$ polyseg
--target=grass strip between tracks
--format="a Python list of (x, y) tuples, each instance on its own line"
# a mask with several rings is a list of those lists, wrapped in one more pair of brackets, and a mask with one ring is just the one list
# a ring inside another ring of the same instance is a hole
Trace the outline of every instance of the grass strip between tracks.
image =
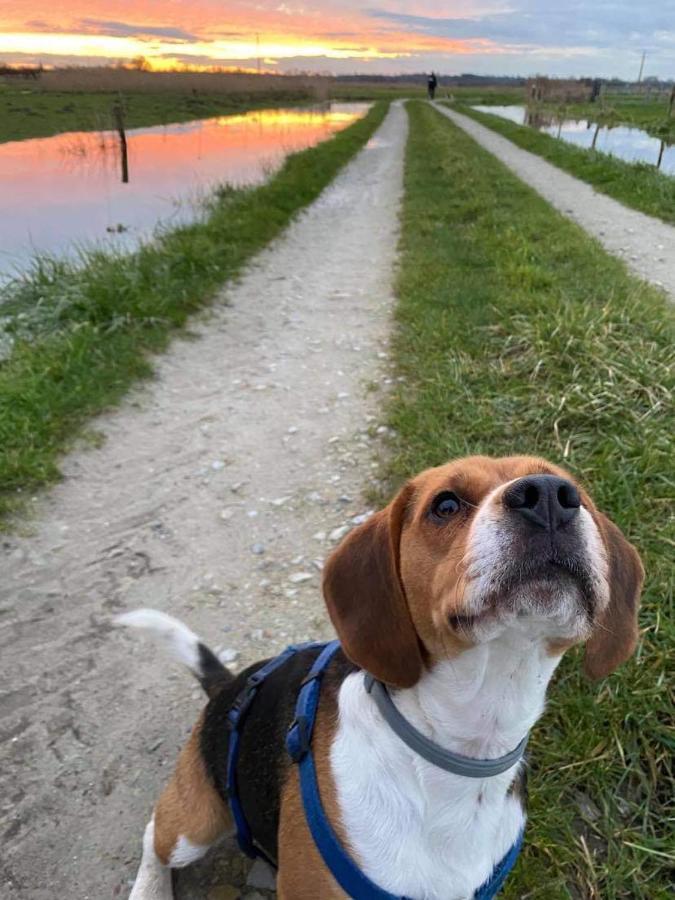
[(589, 487), (597, 503), (639, 547), (648, 574), (641, 616), (642, 642), (636, 657), (599, 685), (586, 683), (579, 670), (579, 653), (571, 652), (560, 665), (547, 712), (530, 739), (530, 801), (526, 848), (504, 892), (504, 898), (664, 898), (669, 895), (668, 867), (672, 864), (673, 732), (673, 543), (673, 311), (657, 290), (630, 276), (622, 264), (561, 215), (458, 128), (426, 104), (410, 103), (411, 127), (406, 163), (395, 358), (402, 380), (391, 397), (389, 423), (395, 431), (390, 477), (395, 483), (424, 468), (467, 454), (537, 453), (568, 468)]

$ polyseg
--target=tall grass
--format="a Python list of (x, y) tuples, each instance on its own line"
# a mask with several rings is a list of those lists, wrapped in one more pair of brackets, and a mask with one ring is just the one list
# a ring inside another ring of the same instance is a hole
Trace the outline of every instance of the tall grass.
[(642, 640), (636, 657), (599, 685), (590, 685), (581, 677), (577, 652), (564, 659), (552, 688), (548, 711), (534, 730), (530, 746), (530, 804), (525, 850), (504, 892), (505, 900), (619, 900), (657, 900), (672, 896), (674, 703), (673, 682), (675, 637), (672, 563), (675, 480), (673, 454), (675, 373), (673, 311), (659, 292), (629, 276), (622, 263), (611, 257), (451, 123), (426, 105), (410, 104), (412, 128), (407, 152), (395, 359), (403, 377), (391, 401), (389, 421), (395, 432), (391, 476), (396, 482), (421, 469), (467, 453), (538, 453), (571, 470), (587, 485), (599, 505), (638, 546), (648, 574), (641, 615)]
[(253, 74), (234, 72), (157, 72), (108, 66), (63, 68), (44, 72), (37, 83), (39, 89), (48, 92), (106, 92), (137, 93), (192, 93), (225, 94), (252, 97), (263, 95), (276, 95), (283, 98), (290, 97), (316, 98), (321, 92), (319, 86), (321, 79), (312, 76), (294, 75)]

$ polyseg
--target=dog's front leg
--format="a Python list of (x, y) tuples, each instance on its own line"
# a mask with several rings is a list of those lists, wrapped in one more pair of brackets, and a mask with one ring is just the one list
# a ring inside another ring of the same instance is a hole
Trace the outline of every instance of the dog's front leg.
[(144, 834), (142, 858), (134, 885), (131, 892), (129, 900), (172, 900), (173, 896), (171, 868), (163, 865), (156, 853), (154, 844), (155, 840), (154, 815), (146, 827)]

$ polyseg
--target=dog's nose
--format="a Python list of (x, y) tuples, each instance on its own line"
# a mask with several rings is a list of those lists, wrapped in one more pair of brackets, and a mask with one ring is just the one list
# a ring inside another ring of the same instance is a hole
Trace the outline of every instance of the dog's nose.
[(504, 494), (504, 503), (507, 509), (519, 514), (534, 525), (553, 532), (571, 521), (578, 513), (580, 502), (579, 494), (575, 486), (568, 480), (552, 475), (527, 476), (515, 482)]

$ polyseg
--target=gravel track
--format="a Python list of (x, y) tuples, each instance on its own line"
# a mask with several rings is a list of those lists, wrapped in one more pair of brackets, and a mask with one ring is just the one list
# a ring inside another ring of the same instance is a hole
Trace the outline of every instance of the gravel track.
[(577, 223), (600, 242), (607, 251), (621, 258), (634, 273), (664, 289), (671, 300), (675, 300), (675, 227), (623, 205), (551, 164), (537, 155), (524, 150), (471, 118), (436, 103), (435, 108), (450, 119), (515, 173), (519, 178), (538, 192), (560, 212)]
[[(157, 377), (115, 411), (94, 423), (107, 438), (101, 448), (77, 451), (64, 460), (64, 482), (34, 502), (35, 514), (24, 534), (2, 539), (3, 582), (0, 591), (0, 804), (2, 844), (0, 895), (24, 900), (125, 897), (136, 867), (144, 824), (203, 701), (191, 678), (141, 638), (110, 629), (113, 614), (147, 604), (181, 617), (213, 645), (228, 648), (237, 666), (276, 651), (290, 642), (330, 635), (319, 589), (321, 562), (342, 534), (366, 513), (362, 491), (377, 473), (379, 391), (387, 389), (386, 364), (406, 128), (405, 109), (396, 103), (373, 139), (320, 196), (193, 327), (194, 339), (178, 340), (157, 363)], [(238, 897), (206, 864), (184, 881), (180, 896)], [(235, 860), (228, 872), (241, 884), (241, 863)]]

